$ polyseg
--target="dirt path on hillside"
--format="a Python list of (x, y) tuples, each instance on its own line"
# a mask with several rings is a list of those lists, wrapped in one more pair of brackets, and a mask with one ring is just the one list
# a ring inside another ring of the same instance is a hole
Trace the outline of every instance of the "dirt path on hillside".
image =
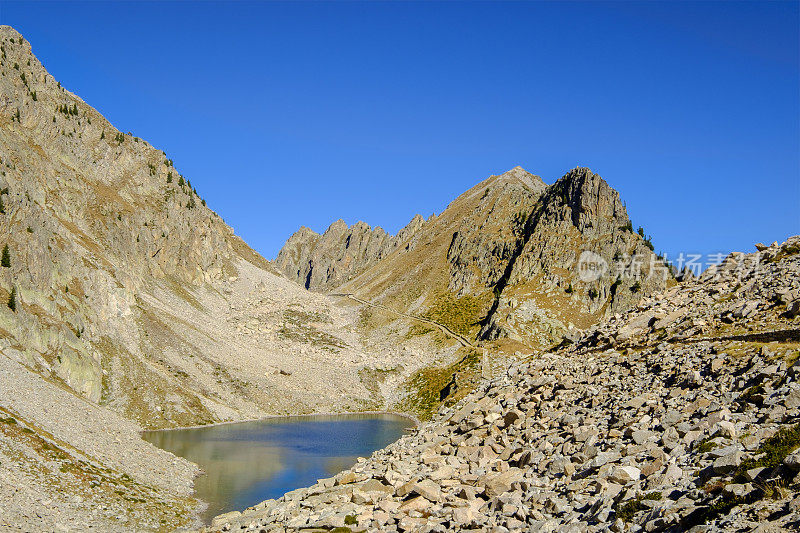
[(347, 297), (357, 302), (368, 306), (385, 310), (400, 316), (428, 324), (436, 327), (449, 336), (455, 339), (464, 347), (477, 348), (465, 337), (455, 332), (445, 325), (437, 322), (430, 319), (397, 311), (382, 304), (378, 304), (367, 301), (360, 298), (351, 293), (334, 293), (329, 296), (340, 297)]

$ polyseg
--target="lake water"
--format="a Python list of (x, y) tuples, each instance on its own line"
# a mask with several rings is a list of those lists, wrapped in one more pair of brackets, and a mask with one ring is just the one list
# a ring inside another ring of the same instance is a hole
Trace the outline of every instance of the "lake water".
[(220, 513), (242, 509), (272, 498), (277, 498), (290, 490), (315, 484), (317, 479), (329, 477), (354, 465), (358, 456), (365, 457), (395, 441), (409, 428), (415, 425), (409, 419), (394, 415), (355, 415), (284, 417), (257, 421), (178, 430), (144, 432), (143, 438), (160, 448), (197, 463), (206, 472), (195, 480), (196, 496), (210, 505), (202, 518), (209, 520)]

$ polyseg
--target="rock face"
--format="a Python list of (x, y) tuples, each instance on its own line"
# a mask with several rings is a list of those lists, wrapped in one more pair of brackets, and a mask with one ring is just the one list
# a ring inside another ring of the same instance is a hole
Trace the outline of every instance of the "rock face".
[(237, 275), (236, 263), (244, 258), (265, 269), (268, 264), (239, 240), (216, 214), (212, 212), (166, 156), (141, 139), (119, 132), (97, 112), (60, 86), (31, 53), (30, 45), (8, 26), (2, 29), (3, 78), (0, 84), (0, 157), (3, 167), (0, 179), (4, 211), (0, 218), (11, 264), (0, 272), (0, 297), (5, 305), (13, 289), (17, 300), (15, 313), (3, 305), (0, 326), (31, 365), (57, 377), (94, 402), (100, 401), (104, 384), (100, 340), (119, 336), (119, 320), (133, 315), (137, 295), (152, 278), (192, 286)]
[[(145, 444), (138, 431), (256, 418), (266, 415), (380, 409), (394, 382), (426, 363), (425, 352), (406, 353), (388, 342), (366, 350), (353, 327), (357, 314), (328, 297), (306, 291), (281, 276), (270, 263), (253, 251), (215, 214), (165, 153), (131, 134), (120, 132), (94, 109), (58, 84), (31, 52), (31, 45), (11, 27), (0, 26), (0, 481), (0, 530), (166, 530), (190, 526), (199, 503), (191, 495), (191, 482), (198, 468)], [(357, 244), (365, 254), (389, 245), (376, 236)]]
[(615, 313), (631, 308), (639, 299), (674, 282), (668, 268), (653, 253), (650, 241), (635, 233), (618, 193), (597, 175), (584, 168), (576, 168), (550, 186), (518, 166), (501, 175), (488, 178), (454, 200), (442, 213), (424, 222), (418, 217), (392, 241), (383, 231), (359, 224), (350, 229), (340, 220), (320, 237), (304, 227), (295, 234), (281, 251), (275, 264), (289, 276), (307, 287), (352, 292), (402, 311), (436, 314), (436, 309), (447, 305), (451, 317), (463, 307), (468, 326), (461, 331), (484, 340), (507, 339), (535, 346), (556, 344), (573, 327), (584, 328)]
[(800, 360), (798, 319), (787, 314), (800, 286), (800, 236), (750, 254), (732, 253), (722, 264), (665, 291), (642, 299), (635, 308), (586, 330), (575, 343), (510, 364), (500, 376), (484, 382), (454, 406), (441, 409), (428, 424), (338, 475), (242, 511), (242, 515), (220, 519), (210, 531), (291, 531), (348, 527), (355, 531), (781, 531), (796, 530), (800, 519)]
[[(361, 362), (361, 347), (342, 328), (352, 317), (335, 309), (330, 300), (304, 291), (280, 277), (271, 264), (247, 246), (211, 209), (165, 154), (142, 139), (116, 130), (102, 115), (60, 85), (32, 54), (30, 44), (8, 26), (0, 28), (0, 199), (1, 250), (7, 250), (0, 271), (0, 349), (27, 368), (61, 384), (94, 403), (105, 405), (147, 427), (165, 427), (256, 415), (260, 412), (310, 411), (325, 405), (329, 381), (299, 383), (319, 374), (315, 371), (295, 376), (289, 383), (272, 372), (294, 366), (294, 356), (307, 362), (341, 358)], [(354, 392), (359, 388), (358, 370), (353, 378), (339, 377), (336, 383), (350, 381)], [(257, 394), (258, 383), (276, 388), (274, 395)], [(370, 393), (362, 388), (354, 397), (362, 402)], [(331, 401), (340, 406), (339, 393), (330, 392)]]
[(321, 236), (309, 228), (303, 227), (291, 236), (279, 253), (275, 261), (276, 267), (288, 277), (299, 283), (307, 289), (320, 290), (332, 289), (351, 279), (390, 253), (410, 238), (424, 224), (421, 215), (417, 215), (395, 236), (388, 235), (381, 227), (372, 228), (364, 222), (359, 222), (350, 227), (342, 220), (335, 221)]

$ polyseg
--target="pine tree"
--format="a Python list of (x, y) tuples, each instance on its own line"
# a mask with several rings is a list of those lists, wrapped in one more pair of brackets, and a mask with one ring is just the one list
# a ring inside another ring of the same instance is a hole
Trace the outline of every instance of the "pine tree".
[(16, 288), (14, 287), (13, 286), (7, 304), (10, 310), (11, 309), (14, 313), (16, 310)]
[(5, 214), (5, 207), (2, 198), (1, 194), (0, 196), (0, 214)]
[(11, 264), (10, 253), (8, 244), (6, 244), (3, 249), (2, 253), (2, 257), (0, 260), (0, 265), (3, 267), (10, 268)]

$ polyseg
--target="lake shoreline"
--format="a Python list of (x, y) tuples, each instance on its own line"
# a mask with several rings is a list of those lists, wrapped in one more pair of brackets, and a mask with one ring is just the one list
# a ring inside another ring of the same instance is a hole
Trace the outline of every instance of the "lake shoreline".
[(409, 414), (391, 411), (381, 410), (374, 410), (372, 411), (344, 412), (324, 412), (295, 415), (266, 415), (262, 417), (239, 420), (217, 422), (203, 425), (185, 426), (157, 429), (144, 429), (140, 431), (140, 435), (147, 433), (173, 431), (207, 428), (234, 424), (272, 420), (279, 419), (288, 419), (342, 416), (368, 415), (372, 416), (379, 415), (389, 415), (407, 419), (413, 422), (415, 428), (421, 427), (422, 423), (417, 417)]

